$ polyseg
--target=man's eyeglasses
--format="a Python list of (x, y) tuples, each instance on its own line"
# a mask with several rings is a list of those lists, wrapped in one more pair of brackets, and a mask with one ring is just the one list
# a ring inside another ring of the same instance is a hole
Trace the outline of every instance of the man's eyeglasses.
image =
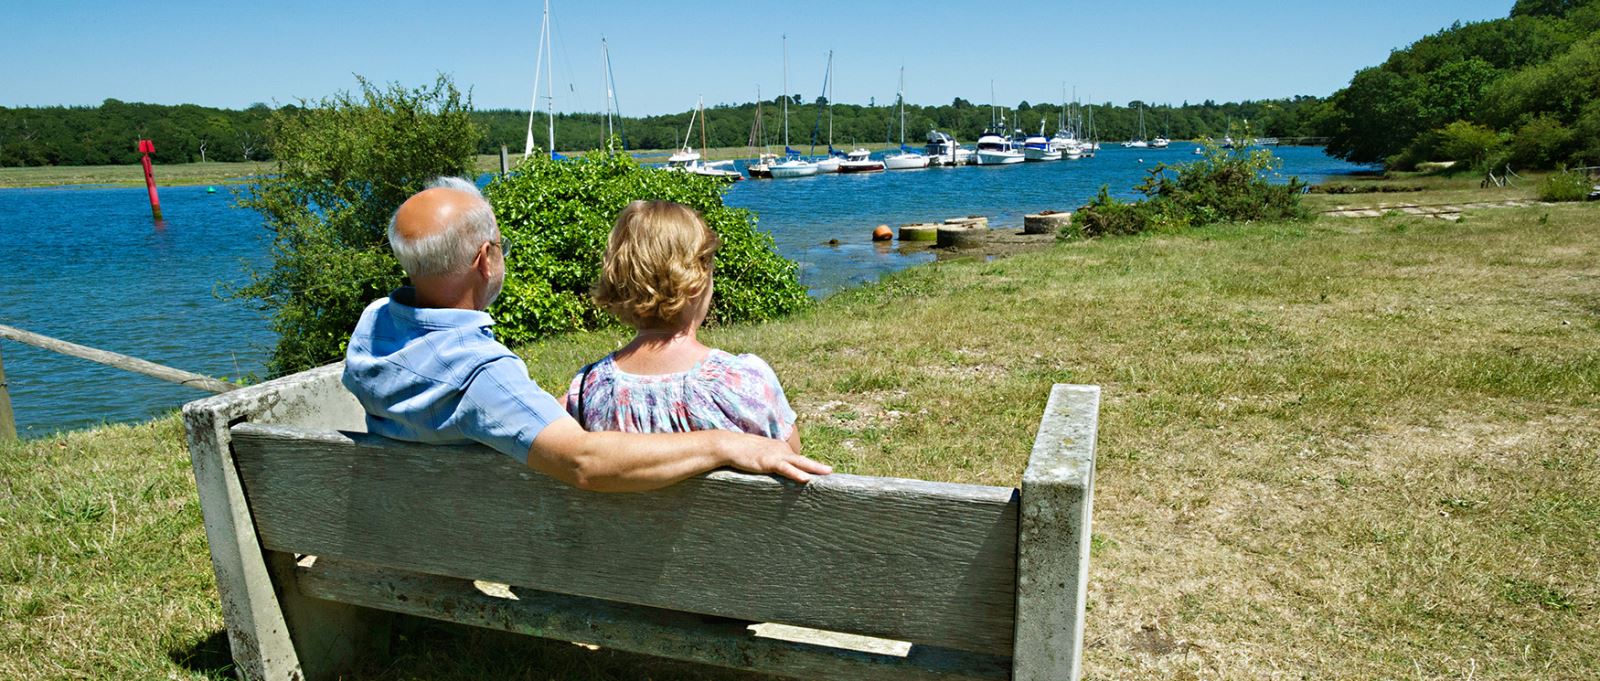
[(509, 257), (515, 245), (515, 242), (503, 234), (498, 242), (491, 242), (496, 244), (500, 250), (503, 258)]

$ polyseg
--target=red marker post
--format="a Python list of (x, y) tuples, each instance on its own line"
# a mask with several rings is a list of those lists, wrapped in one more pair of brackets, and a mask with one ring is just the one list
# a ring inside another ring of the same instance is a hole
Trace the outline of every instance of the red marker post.
[(159, 221), (163, 220), (157, 190), (153, 176), (152, 164), (150, 156), (155, 151), (152, 140), (140, 139), (138, 143), (138, 151), (142, 156), (142, 165), (153, 216), (155, 220)]

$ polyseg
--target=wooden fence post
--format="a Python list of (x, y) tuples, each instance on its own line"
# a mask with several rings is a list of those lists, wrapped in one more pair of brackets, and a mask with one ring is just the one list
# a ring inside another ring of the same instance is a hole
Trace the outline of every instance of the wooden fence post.
[(509, 171), (508, 156), (508, 151), (506, 145), (502, 144), (500, 147), (499, 157), (500, 167), (500, 175), (503, 177), (507, 175)]
[(3, 360), (0, 360), (0, 440), (16, 439), (17, 434), (7, 381), (4, 370)]

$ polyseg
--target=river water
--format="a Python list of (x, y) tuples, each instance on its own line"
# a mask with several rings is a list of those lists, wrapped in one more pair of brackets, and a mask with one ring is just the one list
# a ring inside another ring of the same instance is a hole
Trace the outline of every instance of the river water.
[[(152, 223), (143, 188), (0, 189), (0, 323), (202, 374), (232, 377), (261, 373), (274, 339), (263, 314), (223, 295), (229, 286), (244, 283), (246, 269), (267, 265), (268, 240), (256, 213), (232, 207), (233, 197), (225, 188), (209, 194), (206, 187), (174, 187), (161, 190), (165, 223)], [(1156, 163), (1192, 161), (1191, 145), (1179, 143), (1164, 151), (1106, 146), (1096, 158), (998, 167), (937, 168), (862, 175), (832, 175), (784, 180), (747, 180), (729, 188), (725, 202), (757, 212), (760, 227), (773, 235), (780, 253), (798, 262), (803, 283), (818, 297), (933, 258), (932, 254), (876, 249), (870, 241), (871, 227), (976, 214), (989, 216), (993, 227), (1020, 226), (1024, 214), (1046, 209), (1069, 210), (1091, 198), (1103, 183), (1124, 198)], [(198, 391), (2, 340), (0, 350), (20, 432), (27, 438), (101, 423), (144, 419), (204, 395)], [(1363, 168), (1324, 156), (1320, 148), (1282, 147), (1273, 150), (1284, 162), (1283, 174), (1314, 182)]]

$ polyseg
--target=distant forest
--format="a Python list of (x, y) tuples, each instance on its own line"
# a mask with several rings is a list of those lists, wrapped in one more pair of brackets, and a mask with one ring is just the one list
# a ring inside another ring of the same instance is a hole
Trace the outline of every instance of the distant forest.
[[(238, 111), (198, 106), (130, 103), (108, 98), (100, 106), (0, 108), (0, 166), (123, 164), (136, 161), (135, 140), (142, 137), (154, 140), (157, 163), (264, 160), (273, 109), (262, 103)], [(1175, 139), (1224, 136), (1229, 125), (1248, 125), (1253, 135), (1283, 137), (1316, 136), (1315, 122), (1326, 104), (1316, 96), (1222, 104), (1207, 102), (1177, 106), (1143, 105), (1136, 101), (1120, 106), (1096, 105), (1092, 109), (1097, 136), (1103, 140), (1126, 140), (1137, 133), (1139, 110), (1143, 106), (1147, 136), (1163, 135)], [(906, 105), (906, 141), (920, 147), (931, 128), (946, 132), (969, 144), (991, 121), (992, 107), (958, 98), (946, 106)], [(892, 102), (875, 106), (838, 104), (831, 108), (835, 146), (898, 140), (898, 118)], [(692, 112), (616, 119), (616, 132), (629, 149), (672, 149), (682, 144)], [(706, 138), (711, 147), (745, 146), (750, 139), (756, 103), (711, 106), (706, 113)], [(497, 153), (501, 144), (521, 153), (528, 123), (527, 111), (482, 110), (471, 113), (483, 132), (479, 153)], [(790, 103), (790, 145), (803, 150), (827, 142), (826, 100), (803, 101), (795, 94)], [(566, 153), (600, 147), (606, 123), (602, 114), (556, 114), (556, 147)], [(1008, 127), (1054, 132), (1062, 109), (1060, 103), (1023, 103), (1006, 105)], [(783, 131), (781, 97), (761, 104), (763, 135), (756, 140), (781, 148)], [(547, 136), (543, 114), (535, 118), (535, 141), (543, 147)], [(698, 121), (690, 144), (700, 147)], [(279, 111), (292, 116), (297, 107), (289, 104)]]

